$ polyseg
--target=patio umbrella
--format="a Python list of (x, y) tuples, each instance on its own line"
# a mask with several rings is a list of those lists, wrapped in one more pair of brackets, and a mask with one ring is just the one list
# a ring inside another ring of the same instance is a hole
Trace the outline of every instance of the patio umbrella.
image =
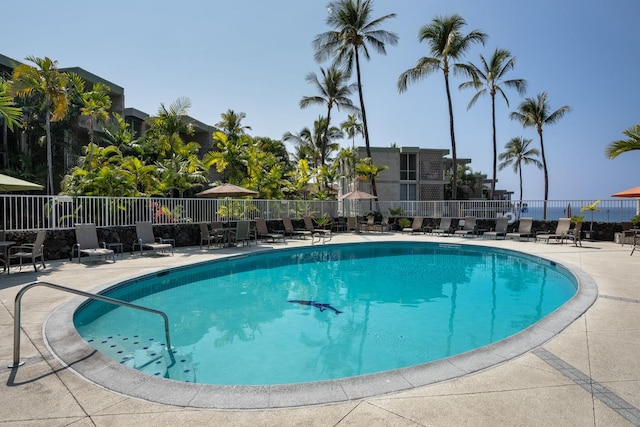
[(210, 188), (201, 192), (200, 192), (195, 195), (200, 197), (217, 198), (221, 198), (228, 197), (228, 198), (249, 196), (258, 194), (258, 192), (241, 187), (233, 184), (226, 183), (224, 184)]
[(611, 196), (611, 197), (632, 198), (640, 198), (640, 186), (633, 188), (616, 193)]
[(38, 184), (26, 181), (6, 175), (0, 174), (0, 193), (15, 191), (20, 191), (39, 190), (43, 189), (43, 186)]
[(636, 214), (640, 214), (640, 191), (640, 186), (632, 188), (613, 194), (612, 197), (629, 198), (635, 198), (639, 199), (637, 202), (636, 207)]
[(340, 200), (370, 200), (377, 199), (377, 196), (375, 196), (369, 193), (358, 190), (357, 190), (347, 193), (340, 197)]

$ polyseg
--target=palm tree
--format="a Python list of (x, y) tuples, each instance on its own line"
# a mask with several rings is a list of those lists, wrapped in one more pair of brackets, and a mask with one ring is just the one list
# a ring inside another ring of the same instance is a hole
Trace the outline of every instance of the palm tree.
[(24, 59), (37, 65), (39, 69), (27, 64), (18, 64), (13, 71), (13, 81), (9, 88), (10, 96), (27, 97), (33, 94), (41, 99), (42, 107), (45, 113), (46, 124), (47, 166), (48, 170), (47, 179), (47, 194), (53, 194), (53, 161), (50, 123), (62, 120), (67, 114), (69, 107), (68, 96), (66, 90), (68, 74), (58, 71), (57, 61), (52, 61), (49, 57), (41, 58), (29, 56)]
[[(111, 88), (99, 82), (93, 84), (92, 90), (87, 92), (82, 92), (80, 95), (83, 104), (80, 111), (83, 116), (87, 116), (89, 119), (88, 129), (89, 137), (89, 147), (93, 147), (94, 141), (94, 122), (103, 123), (109, 119), (109, 115), (108, 111), (111, 106), (111, 100), (108, 94)], [(92, 151), (89, 151), (89, 165), (91, 162)]]
[(622, 153), (634, 150), (640, 150), (640, 125), (635, 125), (622, 132), (629, 138), (614, 141), (607, 146), (605, 152), (608, 159), (613, 159)]
[(488, 93), (491, 99), (492, 119), (493, 149), (493, 178), (491, 182), (491, 196), (492, 200), (495, 192), (495, 188), (497, 173), (497, 143), (495, 101), (496, 94), (500, 94), (509, 107), (509, 101), (501, 86), (502, 84), (507, 87), (512, 88), (517, 90), (519, 94), (524, 95), (527, 84), (525, 80), (521, 79), (517, 79), (503, 80), (506, 73), (515, 67), (516, 60), (508, 50), (496, 48), (492, 56), (489, 61), (482, 55), (480, 55), (481, 65), (482, 69), (471, 63), (465, 64), (461, 64), (461, 67), (473, 80), (460, 84), (459, 89), (471, 87), (479, 89), (469, 102), (467, 109), (470, 109), (480, 97)]
[(537, 95), (536, 99), (531, 98), (527, 98), (518, 106), (517, 111), (510, 113), (510, 119), (519, 121), (524, 127), (536, 127), (539, 136), (545, 184), (544, 195), (544, 200), (543, 219), (546, 219), (548, 195), (548, 173), (543, 140), (543, 125), (550, 125), (555, 123), (572, 109), (568, 106), (564, 106), (551, 113), (549, 104), (547, 100), (548, 94), (544, 92)]
[(520, 195), (519, 199), (520, 203), (519, 206), (522, 206), (523, 193), (522, 176), (522, 166), (532, 164), (540, 169), (542, 166), (541, 162), (536, 158), (541, 153), (535, 148), (529, 148), (533, 140), (520, 137), (513, 137), (505, 146), (505, 151), (499, 155), (500, 163), (499, 167), (500, 171), (510, 165), (513, 167), (514, 172), (519, 174), (519, 183)]
[(320, 116), (314, 123), (313, 131), (306, 127), (301, 130), (298, 134), (293, 134), (288, 132), (283, 135), (283, 140), (289, 142), (296, 144), (296, 160), (306, 159), (310, 158), (312, 168), (318, 168), (322, 166), (321, 159), (329, 157), (333, 152), (339, 150), (339, 144), (332, 141), (343, 138), (343, 134), (339, 127), (333, 126), (327, 127), (327, 118)]
[(244, 118), (246, 118), (246, 114), (243, 112), (237, 113), (229, 108), (226, 112), (221, 114), (221, 121), (215, 124), (215, 126), (227, 135), (230, 140), (235, 140), (241, 135), (246, 134), (245, 130), (251, 130), (251, 126), (246, 126), (241, 123)]
[[(416, 82), (437, 71), (442, 70), (444, 77), (448, 104), (453, 166), (452, 176), (457, 177), (457, 156), (454, 126), (453, 110), (449, 82), (450, 61), (460, 60), (473, 43), (484, 43), (487, 34), (475, 29), (464, 36), (461, 32), (462, 28), (466, 25), (466, 21), (459, 15), (455, 14), (447, 17), (437, 17), (429, 24), (423, 26), (419, 32), (419, 42), (425, 41), (429, 47), (429, 53), (433, 56), (420, 58), (415, 67), (403, 72), (398, 79), (397, 86), (400, 93), (405, 91), (409, 82)], [(452, 184), (452, 199), (457, 199), (457, 185)], [(454, 69), (461, 64), (453, 64)]]
[[(7, 91), (9, 83), (0, 79), (0, 120), (1, 118), (4, 126), (13, 131), (13, 126), (20, 126), (21, 122), (20, 119), (22, 115), (22, 111), (19, 107), (15, 106), (11, 97), (7, 95)], [(5, 137), (3, 141), (7, 141)]]
[[(371, 158), (370, 142), (362, 86), (360, 62), (361, 53), (366, 60), (370, 59), (369, 46), (382, 54), (386, 54), (385, 44), (396, 45), (398, 41), (397, 34), (383, 30), (379, 28), (385, 21), (396, 16), (395, 14), (388, 14), (378, 18), (372, 18), (373, 7), (372, 0), (338, 0), (328, 3), (329, 14), (325, 23), (334, 30), (320, 34), (314, 39), (315, 59), (320, 62), (333, 57), (334, 64), (345, 64), (347, 72), (351, 73), (355, 65), (360, 106), (367, 156)], [(371, 182), (373, 195), (377, 195), (377, 191), (374, 178)]]
[(309, 73), (306, 77), (306, 81), (316, 87), (320, 95), (303, 97), (300, 103), (300, 108), (305, 108), (311, 105), (319, 104), (327, 106), (326, 125), (323, 134), (321, 153), (321, 166), (325, 165), (325, 154), (328, 134), (331, 118), (331, 111), (334, 106), (339, 110), (343, 108), (351, 110), (357, 110), (349, 97), (356, 85), (351, 84), (347, 84), (350, 74), (338, 68), (332, 67), (326, 70), (321, 67), (322, 81), (320, 81), (315, 73)]
[(352, 138), (352, 149), (355, 149), (355, 136), (359, 134), (363, 136), (363, 128), (362, 123), (358, 122), (358, 116), (355, 114), (351, 114), (347, 116), (347, 120), (341, 123), (342, 130), (346, 132), (348, 138)]
[(177, 99), (167, 107), (163, 104), (161, 104), (156, 116), (149, 118), (148, 121), (150, 127), (145, 137), (153, 143), (156, 152), (160, 159), (171, 158), (182, 147), (183, 143), (182, 135), (192, 135), (194, 132), (192, 122), (188, 120), (188, 110), (191, 106), (190, 98), (182, 97)]

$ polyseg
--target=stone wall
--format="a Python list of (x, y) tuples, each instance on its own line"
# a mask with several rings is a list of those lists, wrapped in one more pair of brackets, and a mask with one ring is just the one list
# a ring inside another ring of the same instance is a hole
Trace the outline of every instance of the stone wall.
[[(154, 225), (154, 233), (155, 237), (170, 238), (175, 240), (176, 247), (195, 246), (200, 245), (200, 232), (198, 223), (184, 223), (186, 224)], [(76, 241), (74, 229), (48, 231), (45, 243), (45, 260), (69, 259), (72, 248)], [(97, 228), (99, 242), (113, 243), (117, 242), (122, 243), (124, 252), (131, 252), (133, 243), (136, 239), (136, 231), (135, 226), (127, 227)], [(614, 241), (615, 233), (623, 230), (621, 223), (593, 223), (595, 234), (594, 239), (604, 241)], [(6, 240), (16, 241), (17, 244), (32, 243), (35, 239), (36, 231), (26, 232), (7, 232)], [(555, 230), (558, 221), (533, 221), (532, 232)], [(283, 231), (282, 221), (275, 220), (266, 222), (270, 231)], [(490, 229), (495, 226), (495, 220), (477, 220), (478, 228)], [(440, 222), (438, 218), (425, 218), (422, 225), (434, 227)], [(302, 219), (293, 219), (294, 228), (304, 228), (304, 223)], [(590, 223), (586, 221), (583, 225), (583, 231), (589, 231)], [(517, 228), (517, 222), (508, 227), (510, 231)], [(397, 223), (397, 219), (393, 219), (391, 223)], [(451, 224), (456, 225), (457, 218)], [(414, 218), (408, 218), (411, 222)]]

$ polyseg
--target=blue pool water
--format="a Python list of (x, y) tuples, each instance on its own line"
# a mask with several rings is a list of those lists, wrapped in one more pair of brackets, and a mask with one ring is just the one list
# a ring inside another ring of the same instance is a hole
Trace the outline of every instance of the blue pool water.
[(576, 293), (577, 282), (569, 272), (551, 262), (514, 252), (470, 246), (441, 245), (430, 243), (379, 243), (329, 246), (265, 252), (165, 271), (122, 283), (104, 293), (109, 296), (166, 312), (169, 318), (173, 359), (166, 352), (163, 322), (159, 316), (94, 301), (82, 305), (73, 319), (78, 332), (97, 349), (118, 362), (156, 376), (197, 383), (229, 385), (261, 385), (306, 382), (349, 377), (421, 364), (482, 347), (512, 335), (530, 326), (560, 306)]

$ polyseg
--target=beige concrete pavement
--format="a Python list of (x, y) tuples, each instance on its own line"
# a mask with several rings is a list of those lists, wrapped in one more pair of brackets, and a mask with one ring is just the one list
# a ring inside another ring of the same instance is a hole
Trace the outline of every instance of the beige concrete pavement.
[[(36, 273), (29, 267), (18, 273), (0, 275), (0, 355), (2, 387), (0, 391), (0, 426), (87, 426), (242, 425), (265, 426), (277, 425), (340, 426), (356, 425), (441, 426), (457, 425), (622, 426), (640, 424), (640, 253), (629, 256), (630, 248), (609, 242), (584, 242), (583, 247), (541, 243), (399, 234), (335, 234), (331, 243), (383, 240), (409, 240), (497, 246), (534, 254), (582, 269), (596, 281), (600, 296), (590, 309), (559, 334), (543, 345), (516, 358), (473, 374), (401, 392), (342, 403), (281, 409), (243, 411), (198, 409), (153, 403), (112, 392), (88, 381), (74, 373), (73, 367), (63, 366), (50, 352), (43, 339), (43, 326), (52, 312), (74, 296), (44, 288), (33, 288), (23, 296), (21, 358), (26, 364), (16, 369), (7, 369), (12, 359), (14, 299), (22, 284), (37, 280), (43, 280), (88, 291), (137, 275), (169, 267), (255, 249), (256, 247), (206, 251), (195, 247), (178, 249), (173, 257), (126, 256), (113, 264), (80, 264), (63, 261), (47, 262), (47, 269)], [(309, 245), (309, 241), (289, 240), (286, 246)]]

